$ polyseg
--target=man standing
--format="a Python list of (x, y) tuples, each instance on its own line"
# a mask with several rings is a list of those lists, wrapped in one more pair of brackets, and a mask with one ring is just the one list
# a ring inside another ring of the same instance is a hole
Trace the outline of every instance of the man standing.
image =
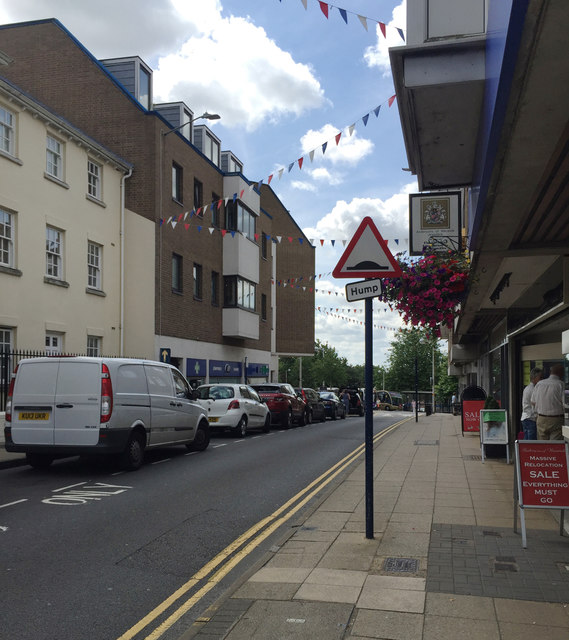
[(524, 388), (522, 398), (522, 408), (521, 423), (525, 440), (537, 440), (537, 412), (531, 401), (535, 386), (542, 378), (543, 373), (541, 368), (533, 368), (530, 372), (530, 383)]
[(535, 386), (532, 396), (531, 401), (534, 406), (537, 413), (537, 435), (539, 440), (562, 440), (562, 429), (564, 414), (564, 394), (565, 390), (564, 379), (564, 368), (563, 364), (556, 364), (551, 367), (551, 372), (549, 377), (538, 382)]

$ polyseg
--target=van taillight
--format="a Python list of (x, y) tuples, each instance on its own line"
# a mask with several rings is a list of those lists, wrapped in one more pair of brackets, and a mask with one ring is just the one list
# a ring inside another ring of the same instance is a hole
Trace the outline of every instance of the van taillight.
[(13, 391), (15, 382), (16, 374), (19, 365), (17, 365), (11, 378), (8, 393), (5, 410), (5, 422), (11, 422), (12, 418), (11, 419), (12, 401)]
[(112, 385), (109, 371), (106, 364), (102, 364), (101, 394), (101, 409), (100, 422), (105, 423), (109, 421), (111, 417), (113, 406), (112, 395)]
[(230, 403), (229, 407), (228, 405), (228, 410), (235, 409), (239, 409), (240, 407), (239, 401), (235, 399)]

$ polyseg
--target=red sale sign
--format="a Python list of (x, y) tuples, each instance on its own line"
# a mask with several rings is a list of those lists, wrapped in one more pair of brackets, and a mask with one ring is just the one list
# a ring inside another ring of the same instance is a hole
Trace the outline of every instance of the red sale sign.
[(519, 498), (520, 507), (536, 507), (565, 509), (569, 507), (568, 449), (566, 442), (554, 441), (524, 442), (523, 440), (517, 442), (517, 455)]
[(480, 411), (484, 408), (485, 400), (463, 400), (462, 405), (462, 428), (463, 432), (480, 432)]

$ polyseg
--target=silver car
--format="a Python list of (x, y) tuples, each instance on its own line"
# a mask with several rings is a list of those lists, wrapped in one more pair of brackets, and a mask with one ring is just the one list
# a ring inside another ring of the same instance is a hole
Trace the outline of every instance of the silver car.
[(260, 429), (266, 432), (270, 431), (271, 419), (269, 409), (252, 387), (244, 384), (230, 384), (220, 383), (199, 386), (194, 393), (194, 399), (205, 409), (211, 430), (228, 430), (238, 437), (245, 437), (249, 429)]

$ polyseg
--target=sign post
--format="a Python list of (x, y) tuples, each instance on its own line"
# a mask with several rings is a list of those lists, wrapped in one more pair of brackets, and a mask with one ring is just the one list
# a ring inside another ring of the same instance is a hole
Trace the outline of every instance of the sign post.
[[(561, 513), (560, 535), (563, 535), (563, 522), (564, 510), (569, 509), (569, 477), (568, 473), (569, 461), (569, 446), (568, 442), (552, 441), (530, 441), (522, 440), (515, 442), (516, 454), (516, 473), (515, 498), (520, 510), (520, 516), (522, 528), (522, 543), (523, 549), (527, 547), (525, 516), (524, 509), (531, 508), (560, 509)], [(517, 532), (517, 510), (514, 504), (514, 532)]]
[[(384, 240), (370, 217), (365, 217), (362, 221), (335, 268), (332, 275), (336, 278), (347, 278), (358, 277), (373, 279), (401, 276), (401, 269), (389, 250)], [(374, 539), (373, 524), (374, 517), (373, 504), (373, 327), (372, 321), (373, 295), (381, 294), (381, 287), (366, 280), (362, 283), (351, 283), (346, 288), (346, 296), (348, 300), (365, 299), (365, 391), (364, 395), (365, 417), (365, 495), (366, 517), (366, 539)]]

